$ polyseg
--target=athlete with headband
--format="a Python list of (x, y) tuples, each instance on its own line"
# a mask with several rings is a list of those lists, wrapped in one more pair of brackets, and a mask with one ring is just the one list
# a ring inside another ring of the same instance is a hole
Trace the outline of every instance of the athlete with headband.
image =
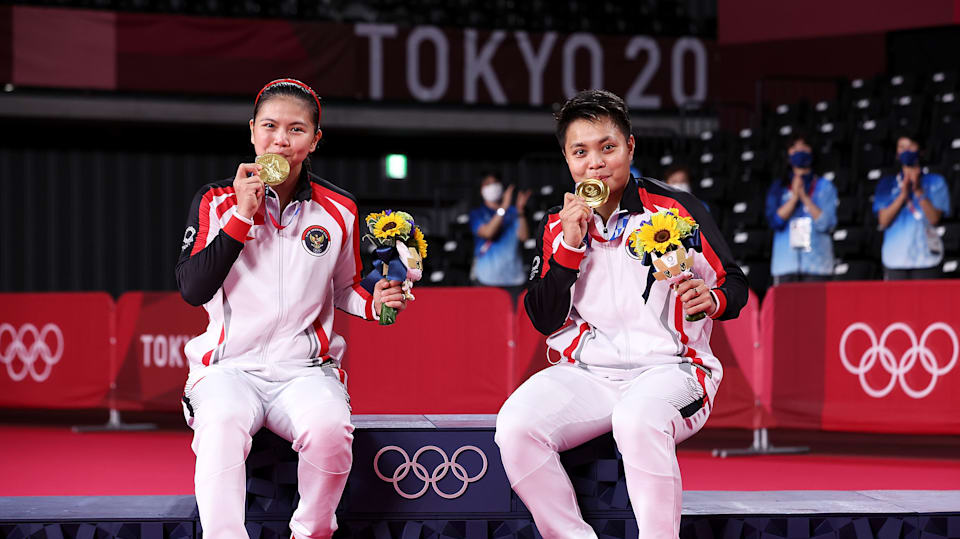
[[(563, 207), (550, 210), (538, 228), (539, 257), (535, 259), (524, 307), (536, 329), (547, 335), (548, 359), (554, 365), (533, 375), (508, 398), (497, 417), (496, 438), (509, 482), (531, 513), (544, 538), (597, 538), (596, 534), (582, 518), (571, 482), (557, 454), (612, 430), (623, 459), (627, 488), (642, 538), (678, 538), (681, 506), (681, 479), (674, 446), (698, 431), (708, 418), (723, 370), (709, 347), (713, 319), (734, 319), (747, 301), (747, 282), (708, 211), (695, 196), (652, 179), (630, 177), (634, 143), (627, 107), (618, 95), (595, 89), (576, 94), (557, 113), (557, 137), (574, 183), (597, 178), (610, 187), (607, 202), (593, 210), (573, 193), (566, 193)], [(651, 266), (627, 239), (657, 210), (675, 208), (700, 224), (700, 248), (693, 260), (696, 277), (683, 282), (676, 293), (666, 282), (654, 282)], [(683, 314), (708, 313), (710, 318), (688, 323)]]
[(352, 428), (345, 372), (339, 368), (346, 342), (333, 331), (334, 307), (368, 320), (377, 319), (383, 304), (401, 310), (406, 307), (400, 282), (381, 280), (371, 292), (360, 287), (361, 275), (357, 205), (353, 196), (311, 173), (308, 158), (321, 138), (319, 100), (311, 87), (290, 78), (268, 83), (257, 96), (249, 126), (256, 155), (277, 154), (289, 163), (289, 176), (281, 183), (267, 187), (261, 178), (262, 166), (255, 163), (240, 163), (235, 177), (203, 186), (193, 200), (176, 272), (180, 292), (188, 304), (205, 307), (210, 321), (205, 332), (185, 345), (190, 367), (183, 400), (187, 421), (194, 431), (192, 447), (196, 455), (195, 490), (204, 535), (218, 539), (247, 539), (244, 523), (245, 501), (245, 463), (253, 435), (263, 426), (290, 441), (299, 454), (298, 479), (300, 501), (289, 525), (295, 538), (329, 538), (338, 527), (334, 513), (352, 465)]

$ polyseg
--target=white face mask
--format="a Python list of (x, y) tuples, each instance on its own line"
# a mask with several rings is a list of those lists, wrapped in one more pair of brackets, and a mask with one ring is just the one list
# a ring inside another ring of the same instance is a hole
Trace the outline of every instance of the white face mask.
[(673, 184), (673, 187), (686, 192), (690, 192), (691, 191), (691, 187), (689, 183), (684, 182), (684, 183)]
[(501, 200), (503, 193), (503, 187), (501, 183), (493, 183), (485, 185), (481, 189), (481, 194), (483, 199), (487, 202), (495, 203)]

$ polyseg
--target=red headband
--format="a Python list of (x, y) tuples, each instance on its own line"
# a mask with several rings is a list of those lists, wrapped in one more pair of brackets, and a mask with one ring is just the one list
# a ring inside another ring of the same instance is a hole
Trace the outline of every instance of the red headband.
[(265, 91), (272, 86), (281, 83), (290, 83), (301, 87), (308, 91), (315, 101), (318, 109), (317, 127), (319, 130), (321, 108), (319, 98), (312, 88), (299, 80), (287, 78), (273, 80), (266, 84), (257, 95), (255, 101), (255, 107), (264, 92)]

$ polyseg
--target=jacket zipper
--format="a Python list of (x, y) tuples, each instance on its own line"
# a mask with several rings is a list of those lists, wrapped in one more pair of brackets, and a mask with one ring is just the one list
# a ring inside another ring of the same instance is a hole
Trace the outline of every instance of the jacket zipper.
[[(615, 308), (615, 317), (619, 318), (619, 309), (617, 306), (617, 292), (615, 289), (615, 284), (617, 280), (614, 275), (613, 261), (610, 258), (617, 255), (615, 250), (613, 253), (605, 252), (603, 257), (608, 269), (612, 304)], [(620, 328), (625, 339), (625, 350), (627, 361), (629, 361), (630, 356), (629, 333), (624, 326)], [(605, 240), (607, 227), (605, 222), (604, 226)], [(618, 359), (623, 363), (624, 359), (621, 355)], [(605, 243), (604, 246), (609, 246), (609, 243)]]
[[(267, 364), (267, 351), (273, 337), (283, 318), (283, 250), (283, 243), (282, 230), (277, 227), (278, 260), (277, 258), (278, 270), (277, 276), (278, 296), (278, 309), (275, 323), (268, 333), (263, 346), (261, 354), (261, 363)], [(282, 214), (278, 223), (282, 225)]]

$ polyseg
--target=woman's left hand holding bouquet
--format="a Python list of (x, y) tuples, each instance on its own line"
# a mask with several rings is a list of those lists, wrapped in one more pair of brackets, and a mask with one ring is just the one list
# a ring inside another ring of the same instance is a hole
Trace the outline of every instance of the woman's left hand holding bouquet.
[(696, 278), (690, 278), (679, 283), (676, 288), (676, 292), (682, 303), (685, 316), (691, 316), (703, 312), (709, 315), (715, 311), (717, 307), (710, 292), (709, 288), (702, 279)]
[(406, 307), (406, 301), (404, 293), (402, 289), (403, 282), (399, 281), (391, 281), (386, 279), (382, 279), (374, 286), (373, 297), (374, 307), (378, 316), (381, 316), (381, 310), (383, 305), (396, 309), (398, 312), (403, 311)]

